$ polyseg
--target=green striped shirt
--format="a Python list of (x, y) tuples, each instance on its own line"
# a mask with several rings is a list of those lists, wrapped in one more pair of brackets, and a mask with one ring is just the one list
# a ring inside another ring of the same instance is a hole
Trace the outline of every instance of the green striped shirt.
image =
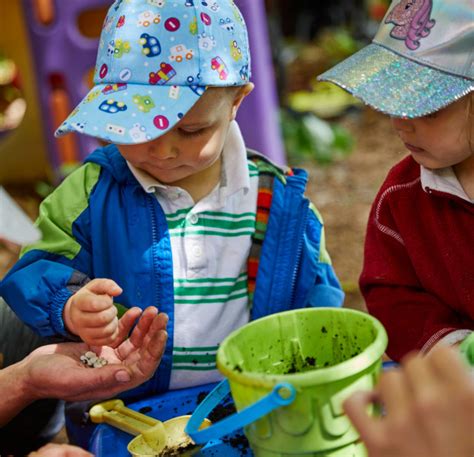
[(247, 261), (255, 228), (256, 206), (258, 191), (258, 167), (247, 159), (246, 147), (237, 124), (233, 122), (223, 152), (222, 178), (219, 186), (196, 204), (184, 189), (163, 185), (145, 173), (128, 164), (145, 191), (155, 194), (165, 213), (170, 233), (173, 261), (175, 312), (173, 361), (170, 388), (174, 389), (218, 381), (221, 377), (216, 368), (216, 355), (219, 345), (229, 333), (247, 323), (249, 319), (247, 282)]

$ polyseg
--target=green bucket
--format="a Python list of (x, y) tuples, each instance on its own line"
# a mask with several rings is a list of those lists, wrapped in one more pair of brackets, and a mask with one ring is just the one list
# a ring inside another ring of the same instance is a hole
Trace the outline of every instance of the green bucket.
[(358, 440), (359, 436), (343, 411), (342, 404), (356, 390), (371, 390), (376, 383), (381, 369), (381, 358), (387, 346), (387, 335), (379, 321), (367, 314), (349, 309), (323, 308), (306, 308), (272, 315), (250, 323), (229, 335), (219, 348), (217, 355), (217, 367), (227, 377), (235, 404), (238, 411), (245, 409), (269, 394), (276, 385), (283, 382), (291, 384), (296, 389), (296, 397), (290, 405), (277, 409), (245, 428), (245, 432), (256, 457), (311, 456), (326, 457), (366, 457), (366, 450)]

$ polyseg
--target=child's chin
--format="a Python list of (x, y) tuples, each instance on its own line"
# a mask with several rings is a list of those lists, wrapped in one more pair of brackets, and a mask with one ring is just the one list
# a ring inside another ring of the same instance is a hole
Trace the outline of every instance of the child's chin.
[(440, 163), (426, 158), (420, 157), (415, 154), (411, 153), (411, 154), (413, 158), (418, 164), (431, 171), (434, 171), (449, 167), (449, 164)]

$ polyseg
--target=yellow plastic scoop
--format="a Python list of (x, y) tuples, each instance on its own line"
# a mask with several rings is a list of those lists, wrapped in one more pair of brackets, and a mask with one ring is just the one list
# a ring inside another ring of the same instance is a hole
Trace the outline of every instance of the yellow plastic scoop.
[[(91, 421), (95, 423), (106, 423), (133, 435), (138, 435), (128, 445), (127, 449), (135, 457), (171, 455), (178, 455), (182, 456), (193, 455), (201, 447), (195, 445), (189, 436), (184, 431), (190, 416), (180, 416), (163, 422), (125, 407), (123, 401), (116, 399), (103, 402), (93, 406), (89, 412)], [(212, 424), (207, 418), (200, 428), (205, 428)]]

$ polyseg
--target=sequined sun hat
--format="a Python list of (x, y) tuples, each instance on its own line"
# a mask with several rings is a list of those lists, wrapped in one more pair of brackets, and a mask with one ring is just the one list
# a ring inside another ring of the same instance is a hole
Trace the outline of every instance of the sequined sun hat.
[(323, 74), (317, 79), (335, 83), (375, 109), (393, 117), (412, 118), (421, 117), (439, 110), (474, 90), (474, 2), (470, 0), (394, 0), (391, 5), (372, 43)]
[(148, 142), (159, 137), (172, 129), (197, 102), (209, 86), (222, 87), (244, 85), (250, 80), (250, 57), (247, 31), (244, 20), (233, 0), (116, 0), (108, 11), (101, 34), (94, 80), (94, 86), (56, 132), (58, 137), (71, 132), (87, 134), (115, 144), (135, 144)]

